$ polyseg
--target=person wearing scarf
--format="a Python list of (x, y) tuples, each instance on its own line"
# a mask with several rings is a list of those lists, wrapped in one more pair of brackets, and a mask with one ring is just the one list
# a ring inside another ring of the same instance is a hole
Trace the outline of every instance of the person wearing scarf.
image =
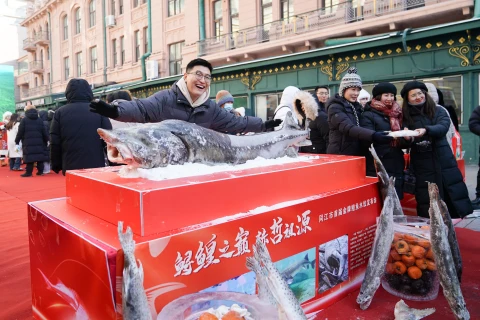
[[(365, 105), (361, 122), (361, 126), (378, 132), (398, 131), (403, 129), (402, 125), (403, 119), (402, 109), (396, 100), (397, 88), (391, 83), (386, 82), (377, 84), (372, 91), (373, 99)], [(395, 139), (389, 144), (379, 144), (374, 142), (374, 147), (384, 166), (389, 176), (395, 177), (395, 187), (399, 198), (403, 199), (403, 189), (404, 169), (405, 165), (404, 158), (404, 154), (401, 147), (408, 145), (404, 139)], [(376, 177), (376, 172), (373, 159), (370, 152), (366, 149), (367, 175)], [(369, 145), (363, 146), (367, 149)]]
[(402, 109), (404, 126), (419, 133), (419, 136), (414, 138), (411, 143), (410, 160), (410, 168), (416, 176), (415, 197), (417, 204), (417, 215), (428, 218), (429, 198), (427, 182), (437, 183), (441, 198), (446, 202), (451, 218), (463, 218), (474, 211), (468, 195), (468, 191), (454, 156), (446, 138), (451, 122), (449, 115), (442, 107), (437, 105), (428, 94), (428, 90), (423, 82), (411, 81), (406, 83), (400, 93), (403, 99)]

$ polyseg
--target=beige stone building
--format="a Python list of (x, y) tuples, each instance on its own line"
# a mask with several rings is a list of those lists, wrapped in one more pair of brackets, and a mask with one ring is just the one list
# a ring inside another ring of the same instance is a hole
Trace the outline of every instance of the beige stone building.
[[(19, 59), (19, 65), (24, 66), (15, 80), (20, 92), (20, 100), (17, 106), (22, 108), (22, 101), (36, 99), (38, 105), (53, 105), (56, 97), (62, 97), (69, 79), (75, 77), (85, 78), (95, 88), (181, 74), (189, 60), (199, 56), (211, 61), (215, 67), (242, 63), (285, 54), (298, 53), (340, 42), (332, 39), (354, 37), (366, 37), (357, 39), (368, 39), (369, 35), (402, 31), (406, 28), (415, 28), (471, 18), (474, 0), (357, 0), (342, 2), (335, 0), (154, 0), (150, 2), (151, 13), (151, 40), (149, 36), (149, 3), (145, 0), (35, 0), (22, 24), (27, 28), (28, 37), (23, 41), (23, 47), (29, 54)], [(150, 52), (148, 56), (144, 67), (141, 57)]]

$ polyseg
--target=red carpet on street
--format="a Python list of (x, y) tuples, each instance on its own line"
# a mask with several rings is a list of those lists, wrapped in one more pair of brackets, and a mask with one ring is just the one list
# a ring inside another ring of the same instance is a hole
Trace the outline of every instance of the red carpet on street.
[(27, 203), (33, 201), (56, 198), (65, 196), (65, 177), (61, 174), (52, 173), (42, 176), (36, 176), (34, 171), (33, 177), (25, 178), (19, 176), (25, 171), (10, 171), (8, 167), (0, 167), (0, 255), (3, 259), (0, 259), (0, 319), (4, 320), (27, 319), (32, 319), (30, 277), (27, 217)]
[[(0, 167), (0, 257), (0, 320), (32, 319), (30, 279), (29, 254), (27, 228), (27, 202), (56, 198), (65, 196), (65, 176), (53, 173), (43, 176), (35, 176), (28, 178), (20, 178), (22, 172), (10, 171), (8, 167)], [(460, 244), (464, 267), (462, 289), (472, 319), (480, 319), (480, 260), (478, 256), (480, 249), (480, 233), (475, 231), (457, 228), (457, 235)], [(387, 293), (383, 288), (379, 288), (369, 309), (365, 311), (360, 310), (355, 301), (358, 291), (318, 314), (318, 319), (394, 319), (393, 310), (398, 298)], [(438, 311), (427, 319), (455, 319), (440, 288), (439, 296), (435, 301), (421, 302), (405, 301), (410, 306), (416, 308), (424, 308), (435, 307)]]

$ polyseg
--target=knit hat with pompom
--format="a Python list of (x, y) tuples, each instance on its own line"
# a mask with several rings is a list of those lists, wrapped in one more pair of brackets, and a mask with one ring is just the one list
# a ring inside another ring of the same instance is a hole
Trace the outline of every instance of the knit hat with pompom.
[(344, 95), (344, 91), (348, 88), (355, 87), (362, 89), (362, 81), (360, 77), (357, 73), (357, 69), (354, 67), (350, 67), (347, 72), (343, 77), (340, 84), (339, 91), (340, 95), (342, 96)]

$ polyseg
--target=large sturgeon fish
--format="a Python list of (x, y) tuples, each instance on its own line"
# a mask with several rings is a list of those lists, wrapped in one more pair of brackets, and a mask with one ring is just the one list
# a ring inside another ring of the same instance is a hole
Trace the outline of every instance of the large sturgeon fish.
[(285, 119), (282, 130), (252, 135), (237, 136), (220, 133), (194, 124), (179, 120), (167, 120), (157, 123), (140, 125), (112, 130), (96, 129), (100, 136), (107, 144), (108, 159), (113, 162), (126, 164), (132, 167), (149, 168), (164, 167), (170, 164), (182, 164), (186, 162), (192, 162), (209, 164), (220, 163), (226, 163), (239, 164), (258, 157), (269, 159), (285, 156), (297, 156), (296, 146), (308, 145), (308, 130), (301, 130), (290, 112)]
[(430, 206), (429, 210), (430, 220), (430, 233), (433, 255), (434, 253), (435, 262), (440, 281), (443, 288), (443, 293), (456, 319), (461, 320), (468, 320), (470, 317), (461, 289), (450, 247), (448, 240), (447, 232), (439, 204), (439, 191), (436, 183), (428, 183), (428, 190), (430, 198)]
[(371, 254), (369, 259), (364, 279), (361, 286), (359, 294), (356, 300), (362, 310), (364, 310), (368, 308), (376, 291), (381, 283), (381, 278), (384, 273), (392, 243), (394, 236), (393, 216), (394, 204), (393, 195), (396, 191), (393, 187), (393, 178), (389, 178), (389, 183), (391, 186), (385, 199), (381, 213), (377, 223), (377, 226)]

